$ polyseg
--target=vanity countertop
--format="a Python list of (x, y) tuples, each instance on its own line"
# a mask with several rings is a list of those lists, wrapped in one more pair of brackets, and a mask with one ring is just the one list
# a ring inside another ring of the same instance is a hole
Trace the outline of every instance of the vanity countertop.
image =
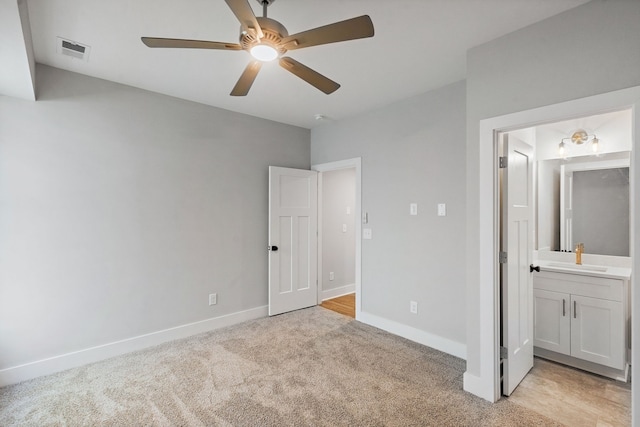
[(534, 265), (540, 266), (541, 270), (545, 271), (576, 274), (579, 275), (591, 276), (626, 280), (630, 279), (631, 273), (631, 268), (616, 267), (600, 265), (592, 265), (586, 264), (578, 265), (566, 262), (553, 261), (549, 260), (540, 260), (534, 261)]

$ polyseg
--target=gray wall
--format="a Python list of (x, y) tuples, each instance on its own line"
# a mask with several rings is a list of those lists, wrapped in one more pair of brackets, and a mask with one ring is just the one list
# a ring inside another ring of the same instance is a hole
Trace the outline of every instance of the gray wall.
[[(322, 172), (322, 291), (326, 291), (347, 286), (355, 286), (355, 200), (355, 168)], [(334, 272), (334, 280), (330, 280), (330, 272)], [(346, 232), (343, 232), (343, 225), (346, 225)]]
[[(362, 157), (362, 210), (369, 213), (369, 224), (362, 226), (372, 229), (373, 239), (362, 241), (362, 311), (460, 343), (465, 343), (464, 283), (465, 243), (465, 83), (461, 82), (411, 98), (357, 117), (323, 125), (311, 131), (311, 161), (316, 164), (358, 157)], [(436, 216), (438, 203), (447, 203), (447, 217)], [(419, 315), (409, 314), (410, 299), (419, 303)], [(409, 216), (409, 203), (418, 203), (419, 216)]]
[(466, 245), (467, 249), (467, 370), (473, 375), (480, 375), (480, 341), (478, 275), (478, 252), (487, 248), (479, 248), (479, 228), (478, 224), (479, 194), (478, 180), (479, 174), (479, 121), (483, 119), (630, 87), (640, 85), (640, 24), (640, 0), (595, 0), (591, 2), (470, 50), (467, 56), (467, 231)]
[[(180, 100), (40, 65), (37, 70), (38, 102), (31, 102), (0, 96), (0, 364), (0, 369), (267, 304), (267, 233), (268, 165), (310, 168), (310, 131)], [(208, 293), (218, 292), (218, 305), (208, 306)]]

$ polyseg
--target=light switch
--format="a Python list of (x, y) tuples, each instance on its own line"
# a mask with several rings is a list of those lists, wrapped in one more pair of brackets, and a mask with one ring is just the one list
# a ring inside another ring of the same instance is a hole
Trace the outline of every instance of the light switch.
[(414, 216), (418, 214), (418, 207), (417, 203), (411, 203), (410, 206), (410, 215), (412, 215)]
[(366, 228), (362, 230), (363, 234), (363, 239), (372, 239), (372, 230), (367, 228)]
[(347, 232), (347, 224), (342, 224), (342, 232), (345, 233)]
[(442, 203), (440, 204), (438, 204), (438, 216), (446, 216), (446, 204)]

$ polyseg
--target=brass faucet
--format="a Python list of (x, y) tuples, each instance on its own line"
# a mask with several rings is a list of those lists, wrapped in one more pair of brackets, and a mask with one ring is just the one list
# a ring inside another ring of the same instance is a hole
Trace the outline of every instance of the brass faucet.
[(576, 246), (575, 250), (576, 254), (576, 263), (577, 265), (581, 265), (582, 263), (582, 259), (581, 257), (584, 251), (584, 244), (582, 243), (577, 243)]

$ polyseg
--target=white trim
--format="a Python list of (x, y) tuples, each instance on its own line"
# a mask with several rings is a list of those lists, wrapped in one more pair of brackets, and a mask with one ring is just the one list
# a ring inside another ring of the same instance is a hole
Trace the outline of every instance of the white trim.
[(355, 283), (354, 283), (327, 290), (323, 290), (321, 293), (321, 301), (323, 301), (354, 293), (355, 291)]
[[(480, 121), (479, 150), (479, 245), (478, 249), (479, 273), (479, 322), (480, 326), (479, 373), (465, 373), (464, 389), (488, 400), (495, 401), (500, 397), (498, 355), (499, 332), (498, 301), (498, 277), (496, 268), (497, 221), (497, 198), (496, 185), (497, 169), (494, 163), (495, 155), (494, 136), (496, 132), (513, 130), (545, 123), (629, 108), (633, 108), (633, 127), (632, 131), (633, 149), (631, 163), (631, 187), (633, 203), (631, 207), (631, 232), (633, 269), (640, 272), (640, 256), (634, 256), (635, 250), (640, 250), (640, 244), (635, 237), (635, 230), (640, 224), (640, 215), (634, 216), (634, 210), (640, 208), (640, 196), (635, 189), (636, 165), (640, 166), (640, 145), (635, 144), (635, 140), (640, 134), (640, 86), (635, 87), (492, 118)], [(640, 337), (640, 328), (632, 327), (633, 361), (640, 363), (640, 348), (638, 344)], [(637, 311), (634, 307), (639, 303), (640, 293), (635, 291), (635, 286), (632, 282), (632, 313)], [(632, 396), (639, 395), (640, 377), (632, 381)], [(640, 403), (634, 403), (632, 409), (635, 423)], [(478, 330), (474, 328), (467, 333), (476, 334)], [(493, 248), (492, 252), (483, 248)]]
[(463, 375), (464, 390), (475, 395), (480, 397), (488, 401), (493, 401), (494, 396), (492, 390), (488, 395), (487, 388), (484, 383), (482, 378), (471, 374), (467, 370)]
[(465, 344), (461, 343), (445, 338), (390, 320), (366, 312), (362, 312), (359, 321), (369, 325), (418, 343), (446, 353), (466, 360), (467, 349)]
[[(362, 263), (361, 250), (362, 211), (361, 194), (362, 194), (361, 185), (362, 181), (361, 176), (361, 157), (348, 159), (338, 161), (314, 165), (312, 165), (311, 170), (319, 171), (319, 182), (321, 182), (321, 173), (324, 172), (343, 169), (355, 168), (355, 189), (356, 193), (355, 202), (355, 242), (356, 246), (355, 251), (355, 283), (356, 305), (356, 320), (360, 320), (361, 306), (361, 267)], [(319, 289), (321, 288), (322, 278), (321, 274), (322, 268), (322, 245), (321, 218), (319, 215), (318, 258), (318, 277)], [(318, 208), (320, 214), (322, 205), (321, 188), (319, 186), (319, 199)], [(322, 296), (319, 290), (318, 295), (318, 302), (322, 301)]]
[(268, 313), (268, 305), (187, 324), (113, 342), (12, 367), (0, 370), (0, 387), (73, 368), (168, 342), (240, 323), (246, 321), (266, 317)]

